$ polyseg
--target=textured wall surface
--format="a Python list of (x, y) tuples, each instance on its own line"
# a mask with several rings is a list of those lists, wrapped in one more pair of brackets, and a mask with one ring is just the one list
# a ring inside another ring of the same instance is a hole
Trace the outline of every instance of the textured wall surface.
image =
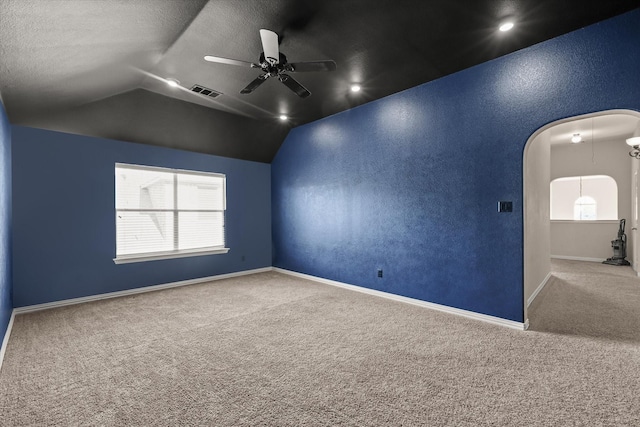
[[(608, 109), (640, 109), (640, 82), (636, 72), (640, 68), (640, 9), (334, 116), (292, 130), (272, 164), (272, 189), (274, 266), (517, 321), (523, 321), (523, 274), (522, 155), (527, 138), (539, 127), (562, 118)], [(513, 200), (513, 213), (497, 213), (496, 201)], [(383, 278), (376, 277), (376, 269), (383, 268)]]
[(11, 225), (12, 221), (11, 200), (12, 189), (11, 180), (11, 129), (2, 103), (0, 100), (0, 344), (4, 338), (13, 307), (12, 301), (11, 246)]
[[(13, 265), (14, 303), (16, 307), (239, 271), (271, 266), (270, 165), (170, 149), (23, 127), (13, 125)], [(224, 173), (227, 177), (226, 241), (230, 251), (224, 254), (116, 265), (112, 260), (115, 256), (114, 166), (117, 162)]]

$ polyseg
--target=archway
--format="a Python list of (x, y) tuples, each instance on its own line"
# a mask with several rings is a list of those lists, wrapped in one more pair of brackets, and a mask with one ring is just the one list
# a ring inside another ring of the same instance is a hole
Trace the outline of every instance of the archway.
[[(632, 110), (608, 110), (562, 119), (545, 125), (533, 133), (526, 143), (523, 153), (523, 262), (524, 269), (523, 280), (523, 307), (525, 324), (528, 324), (528, 310), (551, 276), (551, 266), (550, 193), (549, 186), (551, 179), (551, 145), (557, 138), (565, 138), (568, 144), (581, 126), (586, 129), (582, 136), (586, 142), (591, 143), (592, 151), (594, 144), (608, 139), (617, 144), (617, 150), (629, 150), (624, 141), (631, 136), (640, 136), (640, 113)], [(631, 206), (631, 191), (628, 192), (627, 201)], [(631, 184), (630, 174), (626, 185), (630, 188)], [(638, 169), (639, 162), (629, 163)], [(631, 159), (623, 153), (623, 158)]]

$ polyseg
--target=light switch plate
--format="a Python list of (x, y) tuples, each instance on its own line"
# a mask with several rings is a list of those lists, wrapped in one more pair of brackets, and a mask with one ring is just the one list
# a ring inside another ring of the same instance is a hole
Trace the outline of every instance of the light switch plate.
[(513, 205), (512, 201), (500, 201), (498, 202), (498, 206), (497, 208), (498, 212), (512, 212), (513, 210)]

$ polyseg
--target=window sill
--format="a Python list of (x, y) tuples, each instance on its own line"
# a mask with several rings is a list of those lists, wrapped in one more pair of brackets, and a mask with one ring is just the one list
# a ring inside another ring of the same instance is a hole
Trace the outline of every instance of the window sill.
[(550, 220), (551, 223), (564, 223), (585, 224), (619, 224), (620, 220)]
[(140, 254), (124, 255), (114, 258), (113, 261), (116, 264), (122, 264), (169, 259), (199, 256), (218, 254), (226, 254), (230, 249), (228, 248), (217, 248), (213, 249), (201, 249), (166, 252), (147, 254)]

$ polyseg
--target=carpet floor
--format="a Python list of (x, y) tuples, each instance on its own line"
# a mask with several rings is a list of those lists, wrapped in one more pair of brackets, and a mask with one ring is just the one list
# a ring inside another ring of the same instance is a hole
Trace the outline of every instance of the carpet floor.
[(0, 424), (4, 426), (443, 426), (557, 426), (574, 425), (605, 426), (640, 425), (640, 280), (621, 267), (565, 262), (553, 264), (558, 271), (537, 300), (531, 330), (524, 332), (271, 272), (25, 314), (16, 316), (0, 377)]

